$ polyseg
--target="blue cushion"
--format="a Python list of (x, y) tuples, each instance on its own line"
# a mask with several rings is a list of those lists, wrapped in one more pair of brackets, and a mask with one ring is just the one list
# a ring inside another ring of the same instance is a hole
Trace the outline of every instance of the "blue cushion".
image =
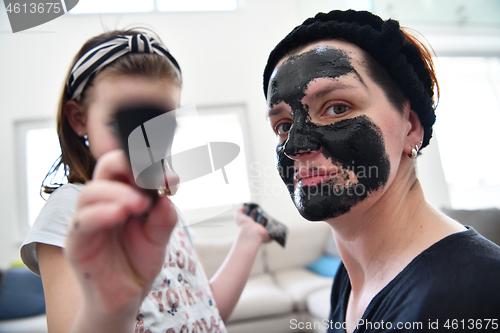
[(0, 320), (10, 319), (14, 319), (33, 316), (45, 313), (45, 305), (44, 296), (41, 278), (25, 268), (16, 268), (7, 271), (0, 290)]
[(324, 255), (319, 258), (314, 262), (306, 268), (320, 275), (327, 277), (334, 277), (341, 263), (341, 259), (337, 257), (334, 257), (330, 255)]

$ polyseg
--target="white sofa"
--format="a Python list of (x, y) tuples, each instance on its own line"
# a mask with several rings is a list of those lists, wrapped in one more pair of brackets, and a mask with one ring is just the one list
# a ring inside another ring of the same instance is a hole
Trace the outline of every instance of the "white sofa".
[[(300, 224), (289, 227), (286, 245), (284, 249), (274, 241), (262, 246), (253, 265), (250, 278), (235, 309), (226, 324), (229, 333), (239, 333), (252, 332), (271, 333), (313, 331), (299, 328), (307, 323), (318, 322), (328, 317), (330, 306), (329, 297), (333, 279), (316, 274), (305, 268), (326, 252), (336, 251), (331, 234), (330, 227), (321, 222), (313, 223), (304, 222)], [(231, 247), (234, 237), (218, 238), (210, 238), (194, 237), (194, 245), (209, 278), (215, 273), (225, 258)], [(0, 321), (0, 333), (47, 333), (44, 315), (34, 317), (4, 321)], [(323, 332), (326, 330), (320, 329), (315, 332)]]
[(0, 321), (0, 333), (47, 333), (46, 319), (46, 315), (37, 315), (39, 316), (9, 320), (4, 320)]
[[(304, 222), (290, 227), (284, 249), (274, 241), (262, 246), (252, 268), (251, 275), (236, 307), (226, 324), (229, 333), (261, 332), (266, 333), (273, 333), (310, 331), (325, 332), (324, 326), (321, 322), (329, 317), (330, 303), (330, 292), (333, 279), (316, 274), (305, 268), (326, 253), (336, 252), (330, 227), (324, 223), (310, 223)], [(209, 278), (214, 274), (224, 259), (232, 244), (234, 238), (194, 238), (195, 247)], [(315, 322), (316, 330), (307, 328), (313, 326)]]
[[(330, 305), (330, 291), (333, 279), (320, 276), (305, 268), (324, 253), (335, 255), (336, 250), (329, 226), (321, 222), (315, 223), (304, 222), (290, 227), (285, 250), (274, 242), (263, 245), (252, 268), (251, 276), (233, 313), (226, 325), (229, 333), (257, 332), (266, 333), (295, 332), (307, 331), (322, 332), (326, 331), (322, 322), (329, 317)], [(481, 234), (500, 245), (500, 209), (487, 209), (474, 211), (456, 210), (443, 210), (446, 214), (459, 221), (474, 228)], [(207, 275), (211, 277), (223, 261), (231, 246), (233, 238), (201, 238), (195, 237), (194, 241), (198, 254), (203, 262)], [(34, 317), (14, 320), (0, 321), (0, 333), (46, 333), (45, 315)], [(317, 323), (316, 329), (299, 329), (301, 322), (304, 326)]]

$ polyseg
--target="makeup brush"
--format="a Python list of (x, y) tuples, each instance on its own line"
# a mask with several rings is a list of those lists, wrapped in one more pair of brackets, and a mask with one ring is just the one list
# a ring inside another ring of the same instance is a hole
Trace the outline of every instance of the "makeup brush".
[(260, 206), (254, 203), (246, 203), (243, 205), (247, 208), (245, 214), (250, 217), (258, 223), (264, 226), (267, 230), (271, 238), (277, 242), (283, 247), (285, 247), (286, 238), (287, 234), (287, 229), (286, 225), (271, 218), (260, 208)]
[[(176, 125), (175, 113), (164, 109), (156, 105), (139, 104), (120, 108), (116, 111), (113, 122), (117, 136), (129, 160), (133, 173), (136, 185), (155, 198), (159, 196), (170, 195), (175, 194), (178, 184), (178, 178), (174, 179), (166, 171), (171, 169), (168, 159), (170, 156)], [(175, 186), (169, 186), (169, 177), (171, 182)]]

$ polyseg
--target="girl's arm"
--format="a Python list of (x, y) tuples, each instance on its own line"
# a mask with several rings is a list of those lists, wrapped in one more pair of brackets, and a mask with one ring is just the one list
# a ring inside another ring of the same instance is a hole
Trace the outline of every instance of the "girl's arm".
[(159, 198), (153, 206), (151, 199), (133, 185), (132, 175), (124, 153), (120, 151), (114, 151), (101, 157), (96, 167), (93, 180), (86, 184), (79, 198), (71, 226), (66, 240), (65, 251), (46, 245), (39, 246), (40, 254), (39, 261), (44, 287), (47, 286), (47, 313), (50, 332), (93, 332), (133, 332), (137, 311), (148, 292), (164, 261), (166, 246), (178, 218), (175, 209), (168, 198)]
[(237, 238), (224, 262), (219, 269), (211, 279), (210, 282), (211, 289), (222, 319), (224, 322), (228, 319), (237, 303), (249, 276), (254, 261), (260, 246), (264, 242), (269, 242), (270, 238), (266, 229), (248, 216), (244, 214), (246, 208), (242, 207), (236, 214), (236, 220), (240, 228)]
[(39, 266), (43, 285), (46, 307), (47, 323), (49, 332), (70, 332), (71, 327), (82, 300), (82, 293), (75, 274), (64, 257), (62, 248), (56, 246), (38, 243), (36, 249)]
[[(75, 274), (72, 268), (64, 256), (63, 249), (55, 246), (37, 243), (37, 255), (43, 284), (46, 306), (48, 332), (52, 333), (67, 332), (126, 332), (128, 333), (133, 332), (136, 319), (130, 315), (118, 316), (112, 316), (96, 311), (86, 311), (83, 305), (88, 303), (83, 300), (81, 287)], [(78, 321), (83, 321), (83, 323), (78, 323)]]

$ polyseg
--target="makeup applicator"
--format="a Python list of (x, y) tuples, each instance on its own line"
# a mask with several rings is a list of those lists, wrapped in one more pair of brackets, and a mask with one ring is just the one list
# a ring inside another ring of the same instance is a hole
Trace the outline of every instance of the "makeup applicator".
[(171, 149), (176, 127), (176, 122), (175, 113), (164, 109), (156, 105), (151, 105), (139, 104), (120, 108), (114, 115), (114, 125), (117, 133), (116, 133), (128, 158), (133, 172), (135, 182), (138, 187), (143, 189), (154, 198), (161, 196), (175, 194), (179, 182), (177, 176), (173, 176), (173, 173), (167, 173), (167, 170), (172, 170), (168, 160), (171, 153)]
[(245, 213), (247, 215), (260, 224), (264, 226), (267, 230), (271, 238), (277, 242), (283, 247), (285, 247), (287, 232), (287, 227), (283, 223), (279, 222), (274, 219), (270, 218), (260, 207), (260, 206), (254, 203), (245, 203), (244, 205), (247, 209)]

